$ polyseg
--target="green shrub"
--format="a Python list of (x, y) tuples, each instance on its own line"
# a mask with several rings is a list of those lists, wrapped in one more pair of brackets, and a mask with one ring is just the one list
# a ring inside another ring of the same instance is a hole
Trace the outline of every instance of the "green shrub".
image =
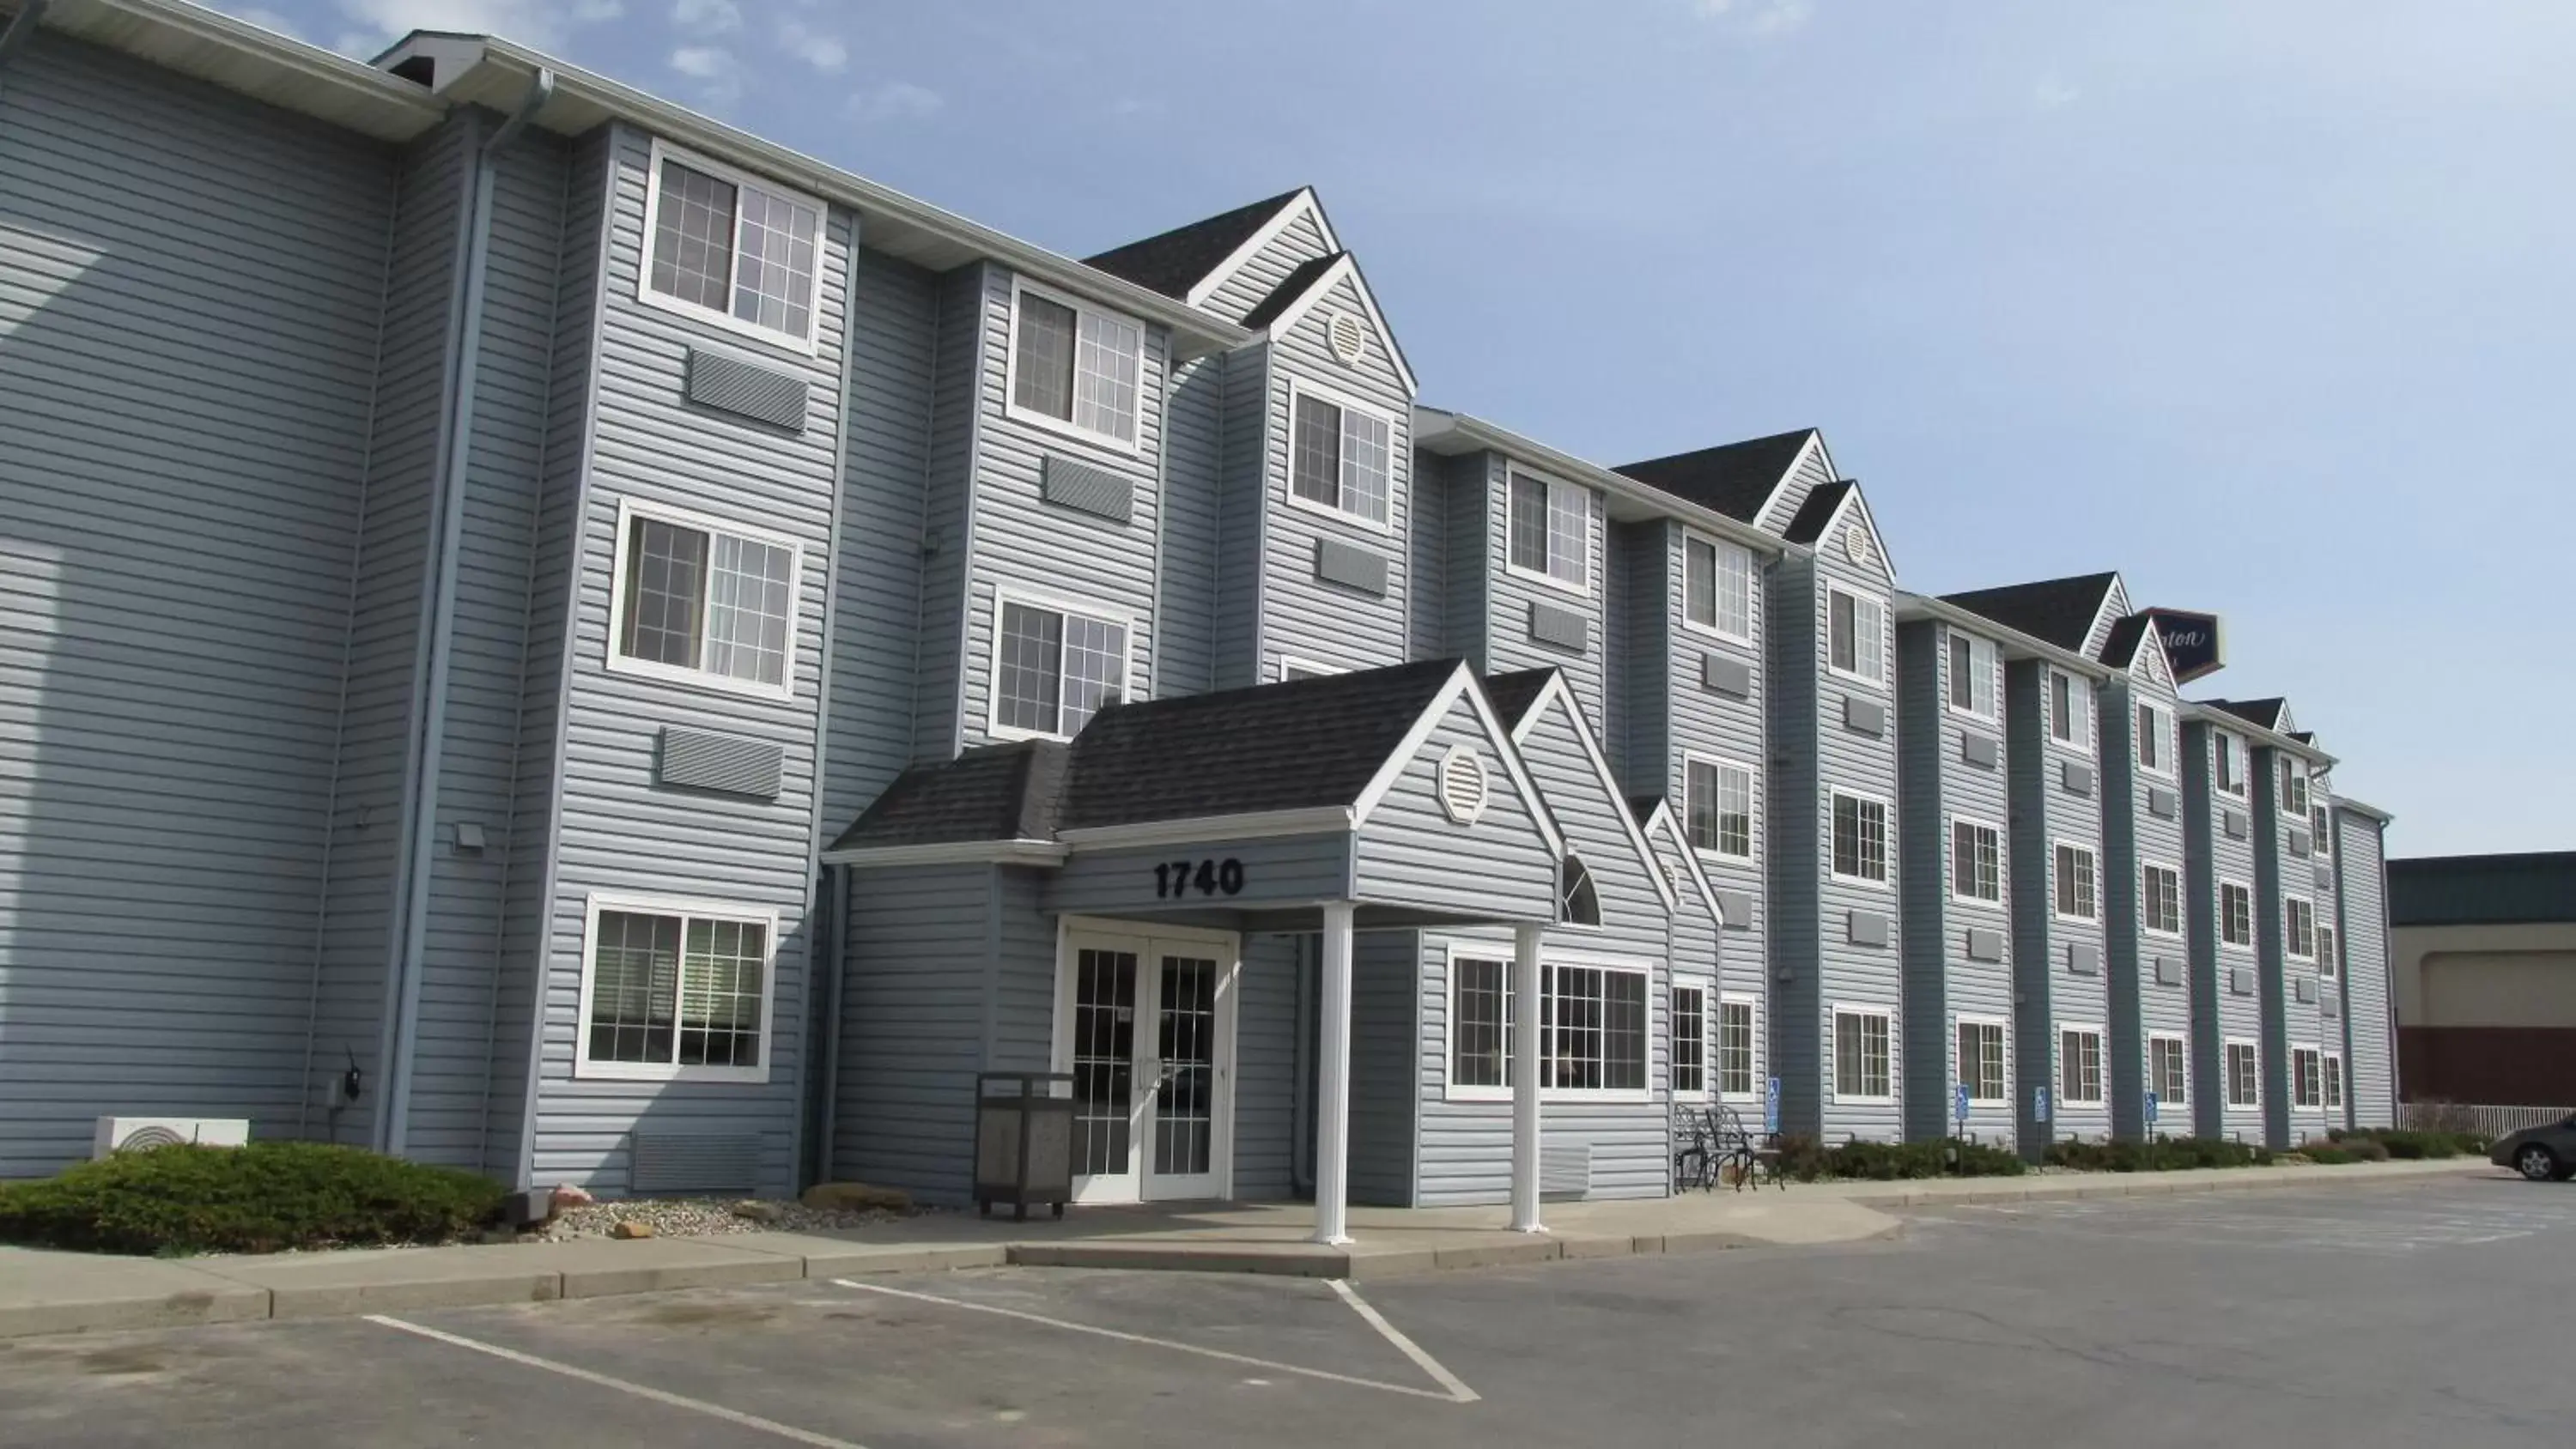
[(2327, 1136), (2337, 1146), (2352, 1149), (2364, 1144), (2374, 1144), (2385, 1149), (2386, 1157), (2401, 1160), (2448, 1159), (2463, 1155), (2483, 1156), (2487, 1150), (2486, 1140), (2473, 1133), (2380, 1128), (2376, 1129), (2333, 1129)]
[(419, 1164), (347, 1147), (276, 1140), (231, 1149), (180, 1145), (121, 1153), (70, 1168), (54, 1178), (0, 1187), (0, 1240), (102, 1252), (160, 1254), (218, 1251), (260, 1252), (350, 1244), (432, 1243), (455, 1238), (493, 1220), (506, 1193), (499, 1184), (474, 1173)]
[(2323, 1165), (2347, 1165), (2358, 1160), (2354, 1152), (2346, 1145), (2340, 1145), (2325, 1141), (2310, 1141), (2295, 1149), (2296, 1154), (2312, 1163)]
[(1949, 1175), (2012, 1176), (2026, 1172), (2026, 1164), (2010, 1151), (1975, 1143), (1957, 1144), (1960, 1158), (1954, 1163), (1950, 1156), (1951, 1142), (1887, 1143), (1852, 1140), (1828, 1149), (1812, 1136), (1790, 1133), (1778, 1139), (1782, 1174), (1797, 1181), (1842, 1180), (1888, 1181), (1935, 1178)]
[(2067, 1139), (2052, 1143), (2043, 1156), (2048, 1165), (2084, 1171), (2137, 1172), (2269, 1165), (2273, 1156), (2263, 1148), (2223, 1138), (2172, 1138), (2160, 1136), (2151, 1144), (2126, 1139), (2104, 1142)]

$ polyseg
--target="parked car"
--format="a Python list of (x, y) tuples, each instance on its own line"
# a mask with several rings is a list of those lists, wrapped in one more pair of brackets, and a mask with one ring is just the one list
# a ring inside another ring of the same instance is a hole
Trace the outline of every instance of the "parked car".
[(2511, 1167), (2531, 1181), (2559, 1181), (2576, 1175), (2576, 1115), (2562, 1121), (2521, 1129), (2493, 1142), (2489, 1160), (2499, 1166)]

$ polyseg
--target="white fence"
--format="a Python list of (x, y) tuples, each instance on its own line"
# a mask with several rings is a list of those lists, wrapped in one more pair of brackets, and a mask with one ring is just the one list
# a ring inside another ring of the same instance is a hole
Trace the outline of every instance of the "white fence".
[(2399, 1103), (2399, 1126), (2413, 1130), (2469, 1131), (2494, 1139), (2523, 1128), (2561, 1121), (2576, 1113), (2576, 1108), (2562, 1107), (2479, 1105), (2452, 1103)]

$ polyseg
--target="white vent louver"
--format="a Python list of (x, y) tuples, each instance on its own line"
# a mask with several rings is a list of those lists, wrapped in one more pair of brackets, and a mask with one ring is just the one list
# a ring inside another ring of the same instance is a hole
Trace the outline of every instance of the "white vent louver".
[(1872, 552), (1872, 540), (1866, 528), (1856, 521), (1846, 527), (1844, 541), (1846, 554), (1853, 564), (1865, 567), (1869, 564)]
[(1480, 818), (1488, 802), (1489, 789), (1485, 768), (1475, 752), (1466, 746), (1452, 746), (1443, 759), (1438, 772), (1438, 794), (1443, 811), (1456, 825), (1471, 826)]
[(1348, 312), (1337, 311), (1331, 314), (1327, 325), (1329, 344), (1336, 357), (1346, 366), (1356, 366), (1364, 355), (1366, 344), (1366, 332), (1360, 319)]
[(250, 1123), (245, 1119), (210, 1119), (138, 1117), (100, 1117), (97, 1122), (94, 1144), (94, 1157), (104, 1157), (115, 1151), (140, 1150), (173, 1145), (242, 1146), (249, 1141)]

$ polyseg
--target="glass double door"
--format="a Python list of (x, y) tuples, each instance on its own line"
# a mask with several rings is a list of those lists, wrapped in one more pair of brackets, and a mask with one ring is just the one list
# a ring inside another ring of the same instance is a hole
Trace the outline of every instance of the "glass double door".
[(1080, 931), (1069, 934), (1058, 995), (1058, 1063), (1074, 1077), (1075, 1114), (1073, 1144), (1076, 1201), (1088, 1203), (1223, 1197), (1229, 1192), (1237, 955), (1233, 937), (1151, 937)]

